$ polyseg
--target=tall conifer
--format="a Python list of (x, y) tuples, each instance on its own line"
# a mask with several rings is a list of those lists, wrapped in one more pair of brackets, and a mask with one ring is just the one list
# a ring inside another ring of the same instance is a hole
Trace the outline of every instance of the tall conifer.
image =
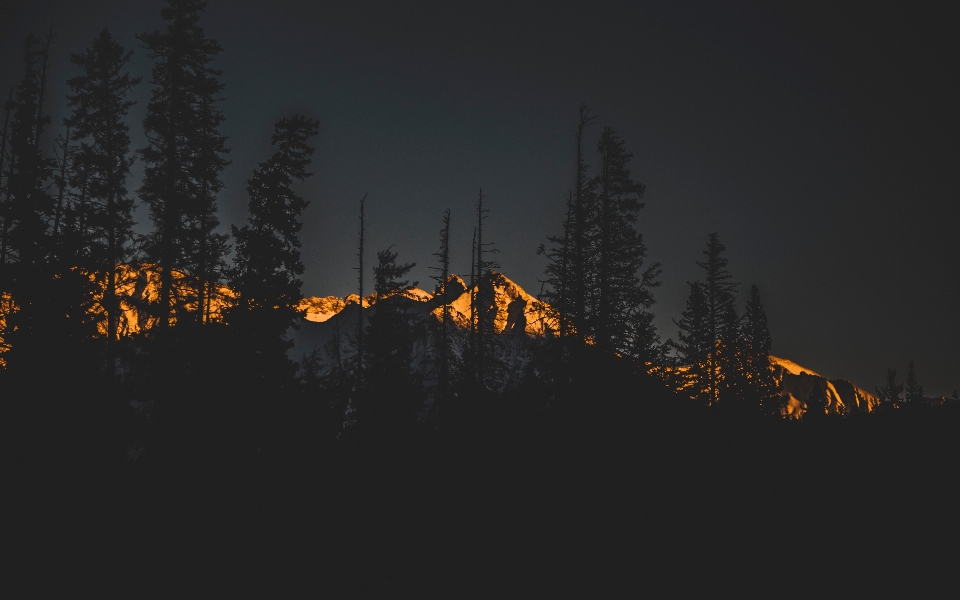
[[(639, 212), (645, 205), (640, 201), (646, 188), (643, 184), (632, 180), (628, 164), (633, 155), (626, 151), (625, 144), (611, 128), (604, 127), (597, 147), (601, 158), (601, 171), (597, 178), (598, 214), (593, 243), (596, 254), (596, 297), (594, 313), (594, 332), (597, 345), (602, 352), (628, 353), (632, 350), (647, 354), (655, 337), (652, 328), (652, 319), (632, 318), (646, 311), (654, 304), (651, 288), (660, 284), (656, 279), (660, 273), (659, 264), (655, 263), (642, 272), (647, 252), (642, 236), (635, 228)], [(632, 347), (631, 341), (640, 341), (640, 348)]]
[(708, 404), (714, 404), (719, 401), (725, 373), (729, 373), (731, 377), (735, 375), (734, 371), (740, 367), (736, 363), (736, 351), (735, 344), (739, 337), (738, 324), (735, 302), (737, 284), (733, 282), (732, 276), (727, 268), (728, 262), (724, 254), (726, 248), (720, 241), (717, 233), (711, 233), (708, 237), (707, 247), (704, 251), (705, 260), (696, 264), (704, 270), (703, 288), (707, 307), (707, 326), (712, 347), (707, 359), (707, 376)]
[(313, 150), (308, 139), (317, 134), (318, 122), (299, 115), (277, 121), (271, 143), (278, 148), (273, 156), (258, 166), (248, 183), (247, 190), (250, 197), (247, 224), (240, 228), (233, 227), (236, 248), (235, 265), (230, 274), (232, 287), (237, 295), (236, 304), (230, 311), (230, 323), (246, 330), (259, 342), (278, 344), (284, 349), (291, 343), (282, 340), (287, 330), (295, 324), (302, 295), (300, 277), (304, 271), (297, 234), (302, 226), (301, 214), (309, 203), (293, 191), (293, 184), (312, 175), (307, 170)]
[(418, 396), (419, 381), (411, 366), (413, 358), (413, 336), (410, 316), (405, 309), (407, 299), (401, 294), (418, 284), (405, 279), (416, 263), (397, 264), (397, 253), (388, 248), (377, 252), (377, 262), (373, 268), (375, 300), (367, 331), (365, 388), (356, 405), (356, 425), (368, 433), (381, 436), (398, 427), (402, 429), (414, 421), (415, 402)]
[(144, 123), (149, 145), (140, 151), (146, 164), (144, 179), (139, 194), (149, 206), (155, 231), (145, 239), (148, 257), (155, 262), (160, 272), (159, 305), (157, 309), (160, 326), (166, 329), (175, 312), (184, 310), (182, 306), (174, 306), (174, 270), (185, 272), (193, 271), (198, 318), (202, 318), (205, 290), (209, 292), (211, 280), (217, 277), (217, 267), (226, 248), (222, 238), (216, 235), (215, 195), (222, 185), (219, 176), (225, 164), (225, 138), (217, 132), (224, 117), (217, 106), (223, 85), (218, 80), (219, 72), (211, 67), (212, 60), (223, 50), (217, 42), (206, 37), (198, 19), (207, 2), (199, 0), (167, 0), (160, 16), (168, 23), (166, 29), (137, 36), (155, 61), (151, 77), (153, 88)]
[(770, 353), (772, 346), (772, 339), (768, 328), (766, 315), (760, 299), (759, 288), (752, 284), (750, 291), (750, 297), (746, 307), (741, 327), (744, 344), (744, 367), (749, 396), (748, 401), (756, 404), (765, 413), (777, 417), (780, 413), (780, 400), (770, 361)]
[[(83, 217), (90, 232), (84, 239), (91, 265), (104, 284), (103, 307), (107, 316), (106, 334), (109, 349), (118, 335), (118, 314), (121, 310), (117, 290), (118, 266), (129, 258), (133, 221), (133, 200), (127, 195), (126, 180), (134, 159), (130, 153), (129, 129), (124, 120), (130, 107), (136, 103), (127, 98), (128, 93), (140, 80), (123, 71), (132, 54), (114, 40), (105, 28), (86, 51), (71, 56), (72, 62), (82, 69), (82, 74), (67, 81), (72, 93), (68, 98), (68, 106), (72, 108), (72, 114), (66, 122), (73, 132), (72, 138), (80, 144), (78, 152), (82, 158), (90, 184), (86, 196), (93, 208)], [(65, 164), (68, 153), (65, 139), (63, 160)]]
[(53, 163), (41, 153), (39, 141), (51, 117), (42, 115), (41, 90), (43, 86), (41, 65), (44, 61), (42, 54), (35, 49), (37, 42), (33, 36), (28, 35), (25, 42), (23, 64), (23, 76), (15, 91), (9, 139), (9, 164), (6, 175), (5, 196), (5, 224), (0, 236), (0, 267), (7, 271), (7, 264), (12, 262), (20, 265), (29, 272), (43, 270), (49, 248), (48, 223), (53, 214), (53, 201), (44, 188), (44, 183), (49, 176)]
[(885, 384), (881, 388), (877, 389), (877, 394), (879, 398), (890, 406), (898, 407), (903, 399), (904, 385), (897, 382), (897, 373), (896, 369), (888, 368), (886, 373)]
[(674, 369), (677, 389), (688, 393), (692, 398), (707, 402), (709, 398), (708, 377), (710, 356), (713, 349), (713, 343), (709, 323), (709, 307), (703, 284), (699, 282), (689, 283), (690, 291), (686, 304), (686, 308), (682, 313), (679, 321), (674, 320), (675, 325), (679, 328), (678, 341), (674, 344), (677, 354)]
[(908, 364), (907, 374), (904, 381), (904, 400), (914, 405), (918, 405), (924, 401), (924, 390), (917, 377), (913, 359)]

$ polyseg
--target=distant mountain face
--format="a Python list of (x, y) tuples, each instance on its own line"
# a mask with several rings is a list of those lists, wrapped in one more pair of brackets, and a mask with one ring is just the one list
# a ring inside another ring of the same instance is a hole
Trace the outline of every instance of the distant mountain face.
[(871, 412), (879, 406), (880, 399), (844, 379), (828, 380), (824, 377), (787, 359), (770, 356), (782, 394), (784, 415), (790, 419), (797, 419), (818, 403), (825, 408), (827, 413), (844, 415), (856, 412), (862, 413)]
[[(511, 377), (519, 377), (532, 356), (529, 342), (543, 337), (557, 335), (558, 325), (550, 305), (535, 298), (502, 274), (494, 273), (492, 278), (496, 314), (493, 326), (502, 339), (498, 347), (498, 358), (505, 364), (511, 364), (513, 373), (505, 376), (500, 384), (505, 386)], [(298, 358), (315, 351), (327, 368), (355, 360), (357, 319), (360, 312), (357, 294), (342, 298), (330, 296), (305, 298), (301, 306), (305, 311), (305, 320), (297, 331), (291, 331), (294, 346), (290, 356)], [(771, 361), (782, 395), (784, 415), (790, 419), (799, 419), (816, 405), (822, 406), (827, 413), (843, 415), (855, 412), (871, 412), (880, 404), (879, 398), (843, 379), (829, 380), (810, 369), (783, 358), (772, 356)], [(427, 324), (440, 322), (442, 303), (448, 303), (454, 353), (460, 356), (466, 347), (470, 320), (470, 302), (476, 287), (469, 289), (460, 277), (452, 275), (447, 285), (447, 293), (443, 299), (421, 289), (412, 289), (402, 294), (407, 312), (411, 315), (417, 340), (414, 365), (427, 384), (434, 379), (432, 333)], [(365, 323), (376, 309), (376, 296), (372, 294), (363, 299), (362, 310)]]
[[(491, 277), (494, 293), (495, 311), (494, 326), (496, 333), (516, 333), (523, 332), (533, 336), (552, 336), (558, 329), (556, 318), (551, 315), (551, 307), (529, 294), (518, 285), (501, 273), (492, 273)], [(454, 322), (463, 327), (468, 327), (472, 294), (476, 292), (476, 286), (468, 290), (465, 282), (458, 275), (451, 275), (448, 280), (444, 299), (438, 298), (433, 294), (419, 288), (414, 288), (401, 293), (404, 298), (430, 307), (432, 313), (439, 319), (441, 303), (446, 303), (449, 307), (448, 313)], [(359, 296), (355, 293), (342, 298), (333, 296), (304, 298), (299, 307), (305, 312), (305, 320), (314, 323), (323, 323), (334, 317), (350, 304), (358, 304)], [(376, 293), (363, 297), (362, 306), (364, 310), (374, 306), (377, 300)], [(409, 304), (408, 308), (419, 312), (417, 305)]]
[[(535, 298), (502, 273), (491, 273), (489, 281), (493, 291), (490, 312), (497, 337), (491, 351), (498, 363), (504, 367), (491, 374), (491, 388), (503, 390), (514, 377), (520, 376), (532, 357), (532, 346), (536, 339), (554, 335), (559, 328), (549, 305)], [(362, 303), (356, 293), (342, 298), (332, 296), (305, 298), (301, 304), (306, 316), (299, 326), (288, 333), (294, 345), (290, 352), (291, 358), (298, 360), (312, 353), (323, 369), (328, 370), (340, 365), (349, 365), (356, 360), (356, 343), (358, 319), (362, 316), (365, 325), (377, 309), (377, 296), (372, 294), (363, 298)], [(435, 295), (415, 287), (389, 299), (393, 302), (401, 302), (412, 323), (414, 336), (414, 368), (421, 377), (428, 391), (437, 378), (435, 356), (437, 328), (442, 318), (442, 305), (447, 305), (449, 340), (454, 359), (461, 357), (469, 341), (471, 299), (477, 291), (477, 286), (469, 287), (458, 275), (450, 275), (443, 295)], [(379, 302), (385, 301), (388, 297), (380, 297)]]
[[(513, 378), (519, 377), (532, 357), (533, 344), (537, 339), (557, 335), (557, 319), (550, 305), (534, 297), (501, 273), (491, 273), (493, 328), (498, 335), (495, 347), (496, 357), (504, 367), (491, 384), (502, 389)], [(376, 310), (377, 297), (372, 293), (361, 300), (357, 294), (344, 297), (305, 297), (299, 305), (305, 316), (298, 328), (290, 330), (289, 337), (295, 343), (289, 354), (295, 361), (313, 352), (326, 369), (355, 360), (357, 321), (362, 312), (364, 324)], [(441, 306), (447, 304), (451, 349), (456, 357), (461, 356), (468, 343), (471, 299), (478, 289), (469, 287), (458, 275), (451, 275), (442, 297), (418, 288), (403, 292), (401, 300), (413, 323), (415, 338), (415, 368), (428, 386), (435, 377), (433, 373), (436, 327), (441, 318)], [(785, 417), (793, 419), (800, 418), (815, 405), (821, 405), (830, 415), (873, 411), (880, 403), (879, 398), (843, 379), (828, 379), (787, 359), (772, 356), (771, 360), (782, 394)], [(131, 335), (151, 329), (157, 319), (142, 308), (158, 298), (159, 274), (153, 266), (120, 265), (118, 288), (123, 312), (119, 322), (121, 335)], [(218, 320), (235, 295), (226, 285), (208, 291), (206, 311), (210, 320)], [(191, 310), (196, 308), (190, 278), (182, 273), (174, 272), (174, 289), (178, 302)], [(8, 294), (0, 297), (0, 368), (4, 349), (3, 330), (6, 314), (16, 309)]]

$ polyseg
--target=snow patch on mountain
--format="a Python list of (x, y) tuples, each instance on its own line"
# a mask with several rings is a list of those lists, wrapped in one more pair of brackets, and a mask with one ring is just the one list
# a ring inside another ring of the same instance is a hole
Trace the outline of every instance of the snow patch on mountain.
[(784, 416), (791, 419), (798, 419), (819, 405), (826, 414), (845, 415), (855, 412), (872, 412), (880, 403), (880, 399), (844, 379), (829, 380), (814, 371), (787, 359), (771, 356), (770, 360), (781, 389)]

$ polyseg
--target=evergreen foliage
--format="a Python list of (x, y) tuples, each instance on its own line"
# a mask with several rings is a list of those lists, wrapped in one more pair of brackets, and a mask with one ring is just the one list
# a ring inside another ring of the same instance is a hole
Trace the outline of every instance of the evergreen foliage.
[(707, 247), (703, 253), (707, 259), (696, 263), (704, 272), (703, 290), (706, 303), (706, 328), (708, 332), (711, 348), (706, 361), (706, 381), (707, 401), (710, 406), (721, 401), (721, 388), (735, 386), (733, 379), (737, 373), (739, 354), (735, 345), (739, 337), (738, 322), (735, 303), (737, 284), (732, 281), (732, 276), (727, 268), (728, 262), (724, 255), (725, 247), (720, 241), (717, 233), (711, 233), (708, 237)]
[(644, 360), (652, 358), (657, 340), (649, 310), (654, 301), (651, 289), (659, 285), (657, 278), (661, 273), (658, 262), (643, 269), (647, 251), (642, 236), (635, 228), (639, 212), (645, 206), (641, 201), (645, 187), (642, 183), (633, 181), (627, 165), (633, 155), (626, 151), (625, 144), (611, 128), (607, 127), (602, 130), (598, 148), (601, 159), (601, 171), (597, 178), (598, 207), (597, 224), (591, 243), (596, 255), (594, 326), (593, 331), (598, 349), (604, 353), (631, 353)]
[(406, 311), (406, 299), (402, 293), (418, 285), (405, 279), (416, 263), (401, 264), (396, 261), (398, 254), (388, 248), (377, 252), (377, 263), (373, 268), (376, 300), (366, 333), (367, 347), (364, 359), (365, 364), (364, 387), (355, 406), (355, 419), (358, 430), (365, 433), (388, 437), (407, 430), (413, 425), (421, 389), (421, 382), (412, 367), (414, 340), (410, 318)]
[(922, 385), (920, 384), (916, 375), (914, 362), (912, 359), (908, 364), (907, 374), (904, 381), (903, 396), (905, 401), (914, 405), (918, 405), (924, 401), (924, 390)]
[(284, 352), (290, 342), (281, 341), (287, 330), (294, 325), (298, 316), (298, 306), (302, 298), (300, 277), (304, 271), (300, 250), (301, 245), (297, 236), (302, 226), (301, 214), (309, 203), (293, 191), (293, 184), (312, 175), (307, 170), (313, 150), (308, 140), (317, 133), (318, 122), (299, 115), (278, 120), (270, 143), (278, 148), (273, 156), (258, 166), (248, 183), (249, 213), (247, 224), (240, 228), (232, 227), (236, 246), (234, 267), (230, 272), (230, 284), (236, 295), (236, 304), (229, 312), (228, 323), (244, 329), (251, 338), (266, 344), (279, 344)]
[(174, 306), (174, 270), (193, 274), (194, 296), (197, 300), (194, 319), (202, 321), (206, 296), (218, 280), (226, 245), (224, 236), (215, 232), (217, 224), (215, 195), (222, 186), (220, 173), (225, 165), (225, 138), (217, 132), (224, 116), (216, 106), (223, 86), (218, 79), (220, 72), (210, 66), (222, 49), (217, 42), (206, 37), (198, 19), (206, 3), (199, 0), (167, 0), (160, 14), (167, 23), (167, 30), (141, 34), (138, 38), (155, 61), (151, 76), (153, 88), (144, 124), (149, 144), (140, 151), (147, 166), (139, 195), (148, 204), (155, 231), (142, 241), (148, 257), (160, 270), (161, 281), (157, 311), (161, 328), (168, 327), (172, 318), (186, 311), (186, 306)]
[[(130, 259), (133, 219), (133, 200), (127, 195), (126, 182), (134, 158), (130, 154), (129, 128), (124, 120), (130, 107), (136, 103), (127, 99), (128, 93), (140, 80), (123, 71), (132, 54), (115, 41), (105, 28), (86, 51), (71, 57), (72, 62), (82, 69), (82, 74), (67, 81), (73, 95), (68, 95), (68, 105), (73, 111), (66, 123), (79, 147), (74, 155), (83, 166), (81, 179), (83, 206), (76, 213), (82, 217), (73, 223), (84, 230), (73, 237), (82, 244), (84, 263), (104, 286), (102, 305), (107, 315), (106, 337), (110, 345), (118, 336), (118, 314), (120, 307), (117, 291), (118, 266)], [(70, 158), (66, 139), (64, 143), (64, 163)]]
[(679, 321), (673, 320), (678, 329), (678, 342), (673, 344), (677, 359), (674, 368), (677, 389), (685, 391), (694, 399), (707, 403), (709, 391), (706, 385), (709, 380), (709, 359), (714, 346), (709, 323), (709, 307), (703, 284), (699, 282), (688, 283), (690, 290), (684, 310)]
[(54, 213), (53, 201), (44, 187), (54, 165), (50, 159), (44, 157), (39, 144), (40, 139), (51, 118), (43, 113), (42, 99), (43, 73), (47, 49), (38, 51), (36, 38), (27, 35), (24, 48), (23, 76), (14, 93), (11, 122), (8, 142), (9, 146), (5, 188), (4, 221), (0, 237), (0, 268), (9, 274), (8, 264), (13, 263), (25, 270), (44, 269), (49, 249), (47, 223)]
[(887, 370), (885, 383), (881, 388), (877, 389), (877, 395), (882, 401), (887, 403), (891, 406), (897, 407), (903, 399), (904, 385), (897, 383), (896, 379), (897, 373), (896, 369), (888, 368)]
[(768, 327), (766, 315), (760, 299), (759, 287), (751, 285), (750, 294), (741, 325), (741, 333), (744, 350), (744, 359), (743, 363), (748, 395), (745, 399), (747, 403), (758, 407), (766, 414), (773, 416), (780, 416), (780, 401), (777, 384), (770, 361), (770, 354), (772, 346), (772, 340)]
[[(653, 323), (653, 288), (659, 285), (660, 268), (658, 263), (646, 265), (647, 249), (637, 226), (645, 186), (632, 178), (628, 165), (632, 157), (624, 142), (612, 128), (606, 126), (601, 132), (597, 147), (600, 159), (599, 173), (591, 177), (584, 153), (586, 129), (596, 121), (587, 105), (582, 105), (575, 137), (577, 160), (574, 190), (568, 194), (561, 235), (547, 237), (549, 246), (542, 244), (537, 252), (546, 256), (545, 279), (546, 288), (540, 296), (552, 304), (561, 342), (556, 360), (584, 364), (583, 355), (588, 345), (605, 355), (630, 357), (649, 372), (663, 373), (664, 349)], [(558, 381), (568, 381), (576, 369), (560, 369)], [(575, 332), (577, 344), (571, 345), (565, 341)]]

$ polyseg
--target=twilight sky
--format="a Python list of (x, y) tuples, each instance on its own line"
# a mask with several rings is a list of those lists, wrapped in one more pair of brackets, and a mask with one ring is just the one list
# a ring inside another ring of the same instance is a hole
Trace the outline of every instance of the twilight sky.
[[(946, 4), (815, 3), (561, 2), (404, 3), (210, 0), (201, 24), (225, 49), (217, 64), (223, 70), (225, 126), (231, 152), (219, 208), (225, 226), (242, 222), (246, 209), (245, 183), (258, 163), (270, 155), (269, 137), (276, 118), (299, 112), (321, 120), (313, 177), (300, 188), (311, 203), (304, 216), (305, 295), (343, 295), (353, 290), (358, 201), (367, 192), (369, 263), (375, 250), (394, 243), (401, 260), (418, 262), (415, 277), (426, 288), (444, 208), (452, 208), (453, 269), (468, 274), (473, 207), (479, 187), (488, 195), (490, 240), (497, 242), (503, 272), (536, 295), (545, 261), (534, 252), (547, 235), (557, 232), (575, 168), (574, 139), (578, 105), (585, 101), (600, 115), (591, 135), (591, 152), (601, 125), (616, 128), (634, 154), (631, 171), (648, 186), (639, 228), (664, 271), (655, 309), (661, 337), (675, 337), (678, 317), (709, 232), (718, 231), (744, 295), (750, 283), (758, 283), (770, 321), (775, 354), (873, 390), (889, 365), (903, 374), (912, 358), (928, 394), (947, 394), (960, 387), (960, 123), (960, 51)], [(134, 53), (130, 71), (143, 76), (129, 120), (135, 147), (141, 147), (150, 64), (133, 35), (162, 27), (159, 1), (2, 0), (10, 14), (0, 15), (0, 91), (4, 96), (18, 78), (25, 34), (55, 31), (50, 81), (55, 126), (63, 119), (67, 78), (76, 73), (67, 56), (88, 46), (105, 25)], [(141, 169), (128, 182), (132, 193), (140, 185)], [(145, 211), (139, 212), (142, 228), (150, 227)]]

